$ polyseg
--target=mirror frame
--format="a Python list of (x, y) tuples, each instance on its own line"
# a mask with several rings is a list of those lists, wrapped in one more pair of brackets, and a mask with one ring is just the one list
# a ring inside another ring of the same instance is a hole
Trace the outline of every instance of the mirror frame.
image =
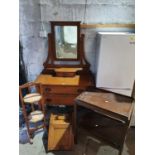
[[(51, 25), (51, 33), (48, 33), (48, 54), (46, 59), (44, 63), (43, 64), (44, 68), (42, 72), (44, 74), (52, 74), (53, 72), (53, 68), (63, 68), (61, 67), (70, 68), (83, 68), (85, 70), (89, 70), (90, 65), (88, 61), (86, 59), (84, 49), (84, 39), (85, 35), (84, 34), (80, 34), (80, 21), (50, 21)], [(65, 59), (67, 58), (61, 59), (57, 59), (56, 56), (55, 46), (54, 27), (57, 26), (66, 26), (64, 25), (73, 26), (77, 26), (77, 38), (78, 36), (77, 45), (77, 59)]]
[[(51, 22), (51, 30), (53, 35), (53, 39), (52, 52), (53, 57), (55, 61), (76, 61), (80, 59), (80, 22), (75, 21), (77, 22), (72, 21), (74, 22), (57, 21), (53, 21), (55, 22)], [(55, 27), (57, 26), (77, 26), (77, 58), (57, 58), (56, 55), (56, 44), (55, 31)]]

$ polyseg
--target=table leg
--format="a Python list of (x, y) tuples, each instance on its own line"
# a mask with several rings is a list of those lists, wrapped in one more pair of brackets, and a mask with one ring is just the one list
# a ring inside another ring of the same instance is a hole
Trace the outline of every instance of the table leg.
[(122, 155), (125, 141), (126, 140), (127, 132), (128, 131), (130, 122), (127, 122), (125, 127), (124, 132), (122, 135), (122, 140), (119, 151), (119, 155)]
[(73, 110), (74, 114), (74, 119), (73, 117), (74, 121), (73, 127), (74, 133), (74, 141), (76, 145), (77, 143), (77, 105), (78, 104), (74, 103), (74, 112)]

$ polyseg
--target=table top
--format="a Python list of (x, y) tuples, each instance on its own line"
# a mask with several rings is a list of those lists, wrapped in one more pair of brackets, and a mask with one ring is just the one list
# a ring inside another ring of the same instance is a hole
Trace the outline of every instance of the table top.
[(107, 110), (105, 111), (109, 112), (122, 116), (127, 119), (129, 120), (130, 119), (133, 108), (133, 104), (132, 103), (133, 99), (128, 97), (112, 93), (106, 92), (83, 92), (83, 93), (79, 95), (76, 99), (77, 103), (79, 102), (77, 101), (82, 101), (79, 103), (86, 104), (87, 104), (94, 107), (99, 108), (102, 110)]
[(39, 75), (35, 81), (35, 83), (40, 83), (46, 85), (71, 85), (75, 86), (79, 85), (80, 76), (78, 75), (77, 75), (73, 77), (54, 77), (51, 75), (46, 75), (40, 74), (42, 75)]

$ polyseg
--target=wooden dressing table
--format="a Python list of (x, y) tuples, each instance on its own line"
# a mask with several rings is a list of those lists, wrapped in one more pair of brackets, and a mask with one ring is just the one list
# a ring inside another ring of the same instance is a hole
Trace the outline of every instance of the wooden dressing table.
[(46, 104), (51, 105), (73, 105), (74, 101), (75, 98), (82, 92), (86, 90), (90, 87), (94, 86), (94, 82), (92, 73), (89, 69), (90, 65), (87, 61), (85, 57), (84, 50), (84, 35), (80, 33), (80, 22), (51, 22), (51, 31), (53, 32), (48, 34), (48, 55), (46, 60), (44, 64), (44, 68), (41, 74), (36, 78), (35, 82), (37, 83), (41, 83), (42, 85), (43, 90), (43, 94), (45, 101)]

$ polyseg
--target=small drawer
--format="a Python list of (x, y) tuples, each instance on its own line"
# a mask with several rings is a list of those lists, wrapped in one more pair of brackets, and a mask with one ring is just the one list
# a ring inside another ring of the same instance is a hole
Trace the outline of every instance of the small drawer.
[(45, 95), (48, 94), (53, 94), (51, 93), (58, 94), (79, 94), (83, 92), (84, 90), (85, 92), (85, 88), (83, 87), (68, 86), (43, 86), (43, 91)]
[(57, 105), (73, 105), (74, 101), (74, 99), (78, 96), (76, 95), (61, 94), (50, 94), (52, 95), (47, 95), (45, 98), (45, 102), (46, 104)]
[(56, 72), (56, 76), (59, 77), (73, 77), (77, 74), (74, 72)]
[(51, 88), (53, 89), (52, 93), (58, 94), (62, 93), (63, 94), (78, 94), (84, 91), (86, 89), (72, 86), (55, 86)]

